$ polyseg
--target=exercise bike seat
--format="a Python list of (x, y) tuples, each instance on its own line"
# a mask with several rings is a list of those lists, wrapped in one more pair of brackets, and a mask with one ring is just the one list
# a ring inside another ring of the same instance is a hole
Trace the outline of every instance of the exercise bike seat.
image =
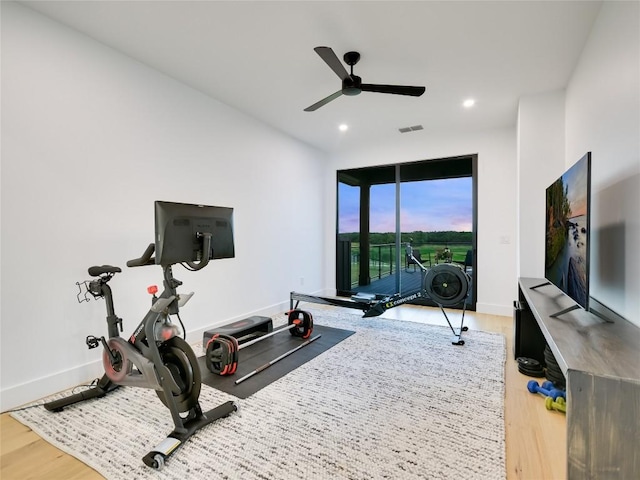
[(118, 267), (107, 265), (100, 266), (93, 266), (88, 269), (89, 275), (96, 277), (102, 275), (106, 273), (111, 274), (120, 273), (121, 269)]

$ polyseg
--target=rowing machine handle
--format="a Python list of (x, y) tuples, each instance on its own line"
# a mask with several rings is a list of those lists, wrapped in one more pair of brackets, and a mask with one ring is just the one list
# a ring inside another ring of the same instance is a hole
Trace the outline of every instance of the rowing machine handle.
[(140, 258), (134, 259), (127, 261), (127, 267), (134, 267), (150, 265), (155, 265), (155, 259), (153, 255), (155, 251), (155, 244), (151, 243), (147, 248)]

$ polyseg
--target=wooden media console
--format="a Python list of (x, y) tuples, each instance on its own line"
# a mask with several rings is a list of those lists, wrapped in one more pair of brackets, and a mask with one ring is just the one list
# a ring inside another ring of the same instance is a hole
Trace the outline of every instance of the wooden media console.
[(567, 381), (567, 478), (571, 480), (596, 479), (613, 479), (622, 480), (640, 478), (640, 328), (626, 320), (618, 318), (611, 323), (592, 313), (579, 308), (556, 316), (554, 315), (572, 306), (573, 301), (552, 284), (542, 286), (544, 279), (522, 277), (518, 283), (518, 309), (516, 317), (516, 337), (514, 341), (515, 354), (521, 356), (543, 355), (546, 341)]

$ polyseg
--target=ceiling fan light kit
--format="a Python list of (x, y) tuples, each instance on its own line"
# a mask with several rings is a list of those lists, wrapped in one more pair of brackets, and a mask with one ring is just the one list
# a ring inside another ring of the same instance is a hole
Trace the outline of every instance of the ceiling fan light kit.
[(413, 96), (421, 96), (425, 91), (425, 86), (411, 86), (368, 84), (362, 83), (361, 77), (353, 74), (353, 66), (357, 64), (360, 59), (360, 53), (353, 51), (347, 52), (343, 57), (345, 63), (350, 66), (350, 74), (345, 68), (331, 48), (321, 46), (314, 49), (317, 53), (342, 81), (342, 89), (304, 109), (304, 111), (314, 111), (339, 97), (343, 95), (354, 96), (359, 94), (363, 91), (391, 94)]

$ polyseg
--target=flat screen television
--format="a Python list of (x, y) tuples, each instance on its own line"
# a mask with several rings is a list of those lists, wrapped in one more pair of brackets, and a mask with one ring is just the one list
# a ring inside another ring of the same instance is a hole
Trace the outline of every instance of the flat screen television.
[[(546, 229), (545, 252), (545, 278), (555, 285), (585, 310), (589, 310), (589, 274), (590, 252), (590, 211), (591, 177), (591, 154), (589, 151), (546, 189)], [(555, 315), (563, 313), (574, 308), (570, 308)]]
[[(170, 265), (178, 263), (200, 262), (204, 260), (230, 258), (235, 256), (233, 233), (233, 208), (160, 201), (155, 201), (155, 256), (156, 264), (165, 265)], [(204, 234), (210, 234), (211, 239), (209, 252), (203, 252), (204, 240)]]

